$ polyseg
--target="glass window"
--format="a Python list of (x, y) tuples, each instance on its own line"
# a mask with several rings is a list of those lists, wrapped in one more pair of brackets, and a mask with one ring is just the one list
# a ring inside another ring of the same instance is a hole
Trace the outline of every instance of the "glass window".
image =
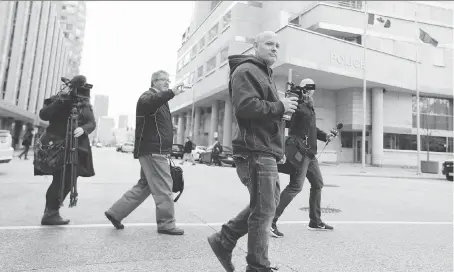
[(216, 68), (216, 56), (213, 56), (213, 57), (209, 59), (206, 63), (206, 71), (207, 73), (210, 72)]
[(230, 25), (231, 17), (231, 11), (228, 11), (223, 17), (223, 23), (222, 27), (224, 28)]
[(220, 55), (220, 62), (221, 64), (228, 59), (228, 52), (229, 48), (228, 46), (226, 47), (225, 48), (221, 50)]
[(339, 134), (341, 134), (341, 146), (344, 148), (352, 148), (353, 146), (353, 132), (347, 131), (343, 131)]
[(217, 23), (209, 30), (208, 37), (208, 42), (210, 42), (217, 36), (218, 32), (218, 23)]
[(197, 73), (197, 77), (198, 79), (202, 78), (204, 74), (203, 65), (199, 67), (198, 66)]
[(194, 71), (190, 73), (188, 81), (188, 85), (192, 85), (195, 81), (195, 73)]
[(205, 37), (202, 37), (198, 43), (198, 48), (199, 52), (204, 48), (205, 44)]
[[(452, 100), (448, 99), (441, 98), (425, 97), (420, 97), (420, 111), (421, 115), (420, 120), (420, 124), (421, 128), (427, 129), (448, 130), (452, 130), (453, 126), (453, 115)], [(417, 123), (416, 122), (416, 96), (413, 96), (412, 106), (413, 114), (413, 127), (416, 127)]]
[(62, 20), (66, 20), (67, 18), (67, 16), (62, 16), (64, 15), (60, 16), (61, 21)]
[(67, 24), (66, 27), (67, 30), (72, 30), (73, 29), (73, 25), (71, 24)]
[(183, 67), (188, 64), (191, 58), (190, 53), (188, 53), (184, 56), (183, 63)]
[(198, 49), (197, 45), (194, 45), (191, 50), (191, 59), (195, 58), (198, 52), (197, 48)]

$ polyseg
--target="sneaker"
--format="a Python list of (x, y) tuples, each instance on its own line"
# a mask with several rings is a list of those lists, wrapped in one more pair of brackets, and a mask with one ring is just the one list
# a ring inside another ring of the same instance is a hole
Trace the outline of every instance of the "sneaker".
[(276, 238), (280, 238), (284, 237), (284, 234), (279, 231), (276, 224), (274, 222), (271, 227), (271, 235)]
[(318, 223), (318, 224), (310, 222), (308, 226), (308, 229), (311, 230), (318, 230), (322, 231), (333, 230), (333, 227), (328, 225), (323, 222)]

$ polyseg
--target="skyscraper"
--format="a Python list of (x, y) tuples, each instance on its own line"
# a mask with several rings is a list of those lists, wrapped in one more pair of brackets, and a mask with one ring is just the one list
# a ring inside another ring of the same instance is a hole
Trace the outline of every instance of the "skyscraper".
[[(94, 115), (95, 119), (98, 124), (98, 128), (99, 127), (100, 117), (103, 117), (108, 115), (109, 100), (109, 96), (105, 95), (95, 95), (94, 98), (94, 107), (93, 105), (94, 111)], [(97, 129), (92, 133), (91, 133), (89, 139), (90, 137), (91, 142), (93, 142), (93, 138), (94, 139), (98, 137), (98, 131)]]
[(128, 116), (126, 115), (120, 115), (119, 117), (118, 128), (123, 129), (127, 128), (128, 124)]
[(69, 42), (71, 49), (69, 56), (67, 73), (67, 77), (72, 77), (79, 74), (79, 67), (81, 62), (81, 58), (85, 33), (86, 13), (86, 5), (85, 1), (60, 1), (56, 2), (59, 8), (60, 14), (60, 23), (63, 30), (65, 36)]

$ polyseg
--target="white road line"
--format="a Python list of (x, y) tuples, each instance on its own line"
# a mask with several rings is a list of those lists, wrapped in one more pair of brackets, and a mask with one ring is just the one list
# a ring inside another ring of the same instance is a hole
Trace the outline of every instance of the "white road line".
[[(400, 225), (453, 225), (453, 222), (439, 222), (397, 221), (330, 221), (329, 223), (333, 225)], [(111, 224), (86, 224), (74, 225), (68, 224), (70, 225), (56, 226), (6, 226), (0, 227), (0, 231), (5, 230), (30, 230), (35, 229), (58, 228), (107, 228), (107, 227), (111, 228), (114, 226)], [(225, 222), (218, 222), (216, 223), (177, 223), (178, 226), (193, 227), (197, 227), (222, 226)], [(124, 223), (125, 227), (155, 227), (157, 223)], [(308, 221), (280, 221), (278, 225), (304, 224), (308, 224)]]

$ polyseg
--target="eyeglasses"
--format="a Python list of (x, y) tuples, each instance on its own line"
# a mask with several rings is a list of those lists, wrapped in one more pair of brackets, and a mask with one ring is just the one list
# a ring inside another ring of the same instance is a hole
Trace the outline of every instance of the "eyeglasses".
[(170, 83), (171, 83), (171, 80), (170, 80), (166, 78), (162, 78), (157, 80), (164, 81)]

